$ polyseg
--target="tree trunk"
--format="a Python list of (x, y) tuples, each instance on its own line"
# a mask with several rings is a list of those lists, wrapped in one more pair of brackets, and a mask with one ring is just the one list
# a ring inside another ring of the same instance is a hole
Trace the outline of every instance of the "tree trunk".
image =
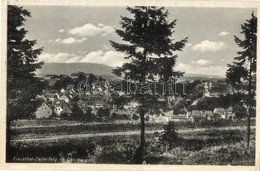
[(251, 123), (250, 119), (251, 121), (250, 117), (251, 113), (251, 109), (250, 108), (247, 116), (247, 149), (249, 149), (250, 139), (251, 130), (250, 127), (250, 121)]
[(140, 134), (140, 156), (141, 154), (140, 158), (141, 160), (140, 162), (142, 163), (144, 159), (144, 155), (145, 149), (144, 151), (145, 145), (145, 123), (144, 114), (144, 110), (141, 110), (140, 115), (140, 128), (141, 126), (140, 131), (141, 129)]
[(140, 112), (140, 131), (141, 129), (140, 134), (140, 142), (139, 146), (136, 150), (136, 151), (134, 159), (136, 164), (142, 164), (144, 160), (145, 148), (145, 124), (144, 115), (144, 111), (143, 108)]
[[(145, 116), (144, 106), (142, 106), (139, 115), (140, 113), (140, 144), (136, 152), (136, 161), (138, 164), (142, 164), (144, 160), (145, 146), (145, 123), (144, 114)], [(143, 54), (143, 58), (142, 62), (143, 66), (146, 66), (147, 52), (145, 48), (144, 50)], [(145, 81), (146, 75), (146, 71), (142, 71), (144, 72), (141, 75), (140, 84), (143, 81)], [(141, 104), (144, 105), (145, 101), (145, 100), (142, 94), (138, 94), (142, 96), (140, 100)]]
[(252, 87), (252, 73), (251, 75), (252, 71), (252, 60), (250, 60), (249, 76), (248, 92), (248, 106), (247, 121), (247, 149), (249, 149), (250, 139), (251, 130), (250, 129), (251, 116), (252, 100), (252, 91), (251, 93)]

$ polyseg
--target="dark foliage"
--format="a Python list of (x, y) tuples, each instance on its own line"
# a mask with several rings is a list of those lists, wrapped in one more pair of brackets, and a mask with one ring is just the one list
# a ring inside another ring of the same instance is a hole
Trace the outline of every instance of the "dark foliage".
[(23, 27), (26, 17), (31, 17), (30, 12), (26, 10), (21, 7), (10, 5), (8, 7), (7, 30), (8, 28), (7, 37), (7, 120), (6, 124), (7, 128), (7, 142), (6, 140), (7, 148), (7, 161), (11, 160), (9, 155), (10, 151), (9, 147), (10, 133), (10, 124), (13, 120), (22, 119), (29, 119), (34, 118), (34, 113), (39, 105), (34, 100), (36, 95), (42, 92), (43, 87), (45, 87), (45, 82), (40, 79), (36, 77), (35, 73), (36, 69), (39, 69), (43, 63), (37, 61), (38, 55), (40, 55), (42, 51), (42, 48), (36, 49), (33, 47), (37, 44), (36, 40), (30, 40), (26, 39), (27, 29), (26, 31)]
[(248, 124), (247, 127), (248, 131), (247, 136), (247, 148), (249, 148), (250, 134), (250, 118), (252, 114), (253, 110), (253, 108), (256, 104), (255, 100), (254, 100), (256, 89), (256, 70), (257, 56), (256, 52), (257, 46), (257, 18), (252, 11), (251, 18), (246, 20), (246, 22), (241, 25), (241, 30), (242, 28), (241, 34), (245, 35), (243, 40), (234, 35), (234, 37), (235, 43), (244, 50), (237, 52), (238, 56), (234, 58), (234, 61), (232, 65), (228, 63), (228, 69), (226, 73), (226, 77), (227, 82), (231, 83), (232, 86), (236, 86), (237, 84), (241, 83), (241, 79), (242, 80), (247, 83), (246, 89), (247, 93), (247, 97), (248, 98), (244, 99), (247, 106), (248, 113), (247, 111)]
[[(161, 80), (166, 82), (171, 77), (177, 77), (182, 74), (173, 71), (173, 67), (175, 66), (177, 55), (173, 54), (176, 51), (180, 51), (184, 48), (187, 38), (173, 43), (172, 34), (176, 24), (176, 20), (169, 22), (167, 21), (168, 11), (164, 11), (164, 7), (159, 8), (151, 6), (138, 6), (134, 8), (127, 7), (127, 10), (132, 14), (133, 18), (121, 16), (121, 20), (120, 22), (122, 29), (116, 29), (116, 33), (127, 43), (117, 43), (113, 41), (109, 41), (115, 50), (125, 53), (125, 58), (130, 60), (130, 62), (126, 63), (121, 67), (114, 69), (113, 73), (119, 76), (124, 75), (124, 79), (129, 79), (136, 82), (143, 83), (148, 82), (147, 78), (153, 78), (153, 76), (158, 74)], [(145, 144), (145, 120), (144, 118), (145, 112), (153, 107), (157, 100), (156, 101), (155, 95), (145, 94), (141, 90), (131, 95), (131, 98), (136, 100), (141, 104), (139, 110), (141, 126), (140, 143), (140, 159), (139, 163), (142, 162), (142, 156)], [(152, 55), (156, 55), (155, 59)]]
[(165, 146), (166, 144), (166, 149), (171, 149), (175, 146), (176, 146), (177, 143), (179, 139), (178, 136), (177, 130), (174, 122), (173, 121), (169, 121), (167, 125), (164, 128), (164, 130), (160, 138), (160, 140)]

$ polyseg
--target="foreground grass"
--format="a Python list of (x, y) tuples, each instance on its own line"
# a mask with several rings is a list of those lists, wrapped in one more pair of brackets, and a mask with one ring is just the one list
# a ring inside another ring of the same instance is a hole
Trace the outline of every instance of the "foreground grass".
[[(140, 131), (140, 123), (136, 122), (125, 121), (117, 122), (92, 122), (94, 123), (88, 122), (75, 121), (57, 120), (24, 120), (22, 121), (14, 122), (12, 125), (11, 135), (11, 139), (34, 138), (39, 138), (49, 136), (62, 135), (85, 134), (90, 134), (112, 132), (135, 131)], [(219, 122), (209, 121), (205, 121), (193, 123), (183, 122), (176, 122), (177, 129), (198, 128), (216, 128), (227, 127), (242, 126), (246, 126), (246, 120), (240, 120), (232, 121), (224, 120)], [(165, 124), (166, 123), (160, 123), (146, 122), (146, 130), (162, 130)], [(255, 125), (255, 120), (252, 120), (251, 126)]]
[[(206, 165), (255, 165), (255, 131), (252, 131), (251, 142), (249, 150), (246, 150), (245, 141), (246, 130), (208, 130), (210, 131), (198, 132), (192, 132), (180, 134), (180, 138), (175, 148), (171, 150), (167, 150), (157, 141), (153, 134), (147, 135), (146, 162), (149, 164), (167, 164)], [(98, 163), (135, 164), (135, 151), (139, 144), (139, 135), (123, 136), (103, 137), (97, 137), (78, 139), (67, 139), (50, 142), (41, 141), (32, 143), (21, 142), (11, 144), (13, 160), (12, 162), (53, 162)]]

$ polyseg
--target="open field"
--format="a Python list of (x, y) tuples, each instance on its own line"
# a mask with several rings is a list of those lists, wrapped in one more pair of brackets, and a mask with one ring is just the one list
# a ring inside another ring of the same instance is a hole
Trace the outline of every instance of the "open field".
[[(97, 123), (83, 123), (68, 121), (51, 121), (49, 128), (46, 121), (22, 121), (25, 123), (14, 123), (20, 126), (13, 126), (13, 129), (11, 145), (13, 160), (12, 162), (61, 162), (104, 163), (135, 163), (134, 159), (136, 149), (139, 143), (139, 124), (121, 123), (109, 123), (105, 124)], [(251, 142), (249, 150), (245, 150), (246, 128), (243, 121), (230, 123), (223, 122), (222, 127), (218, 127), (216, 122), (210, 128), (208, 124), (203, 125), (198, 123), (188, 125), (176, 123), (180, 139), (175, 147), (171, 150), (164, 149), (156, 139), (153, 133), (162, 130), (163, 124), (156, 124), (148, 123), (146, 136), (147, 144), (146, 162), (149, 164), (179, 164), (194, 165), (198, 164), (223, 165), (254, 165), (255, 159), (255, 130), (253, 126), (252, 131)], [(42, 127), (34, 127), (26, 128), (22, 125), (30, 123), (41, 122)], [(55, 122), (62, 122), (61, 126), (54, 127)], [(38, 137), (38, 141), (33, 139)], [(27, 139), (31, 141), (23, 141)], [(60, 135), (64, 138), (59, 138)], [(45, 138), (52, 138), (49, 140)]]
[[(138, 122), (127, 121), (111, 122), (85, 122), (77, 121), (55, 120), (21, 120), (23, 121), (13, 122), (12, 127), (11, 140), (27, 139), (34, 138), (43, 138), (47, 136), (67, 135), (84, 134), (109, 133), (114, 132), (139, 131), (140, 127), (140, 123)], [(196, 123), (180, 122), (175, 122), (177, 129), (185, 129), (206, 128), (210, 128), (233, 127), (238, 127), (236, 126), (243, 127), (247, 125), (245, 120), (230, 121), (224, 120), (219, 122), (213, 122), (205, 121)], [(166, 123), (158, 123), (146, 122), (146, 131), (153, 131), (162, 130), (165, 124)], [(255, 124), (255, 120), (252, 120), (252, 126), (256, 125)]]

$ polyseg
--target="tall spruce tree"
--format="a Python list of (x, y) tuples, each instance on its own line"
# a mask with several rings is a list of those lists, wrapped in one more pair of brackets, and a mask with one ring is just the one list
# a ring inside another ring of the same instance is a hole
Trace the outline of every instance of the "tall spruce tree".
[[(26, 39), (27, 31), (23, 27), (26, 17), (30, 17), (30, 13), (22, 7), (12, 6), (8, 6), (8, 16), (7, 23), (8, 21), (7, 46), (7, 157), (11, 157), (9, 148), (10, 132), (10, 125), (13, 120), (19, 119), (32, 118), (38, 104), (33, 101), (37, 93), (41, 92), (43, 84), (41, 80), (35, 76), (35, 70), (41, 67), (42, 63), (37, 62), (38, 55), (42, 52), (42, 48), (36, 49), (32, 48), (36, 45), (36, 40), (30, 40)], [(11, 158), (7, 158), (7, 160)]]
[[(146, 7), (142, 6), (138, 6), (133, 8), (129, 7), (125, 8), (131, 13), (132, 18), (121, 16), (121, 20), (120, 22), (122, 29), (116, 29), (116, 33), (120, 36), (125, 43), (117, 43), (113, 41), (110, 41), (115, 50), (125, 53), (125, 57), (130, 62), (124, 63), (122, 67), (117, 67), (113, 73), (119, 76), (124, 75), (124, 78), (138, 83), (143, 86), (147, 82), (147, 78), (150, 78), (159, 75), (161, 79), (166, 80), (173, 74), (173, 69), (177, 55), (173, 55), (174, 51), (181, 51), (185, 45), (187, 38), (173, 43), (172, 35), (176, 24), (176, 20), (169, 22), (167, 21), (168, 11), (164, 11), (164, 7), (159, 8), (151, 6)], [(144, 159), (145, 145), (145, 121), (144, 116), (146, 111), (153, 107), (157, 98), (154, 94), (145, 93), (141, 90), (131, 94), (131, 98), (139, 102), (140, 128), (140, 145), (136, 152), (136, 162), (141, 164)]]
[(255, 104), (254, 98), (256, 94), (255, 95), (256, 87), (256, 68), (257, 58), (256, 54), (257, 40), (257, 18), (252, 11), (251, 18), (247, 20), (244, 24), (241, 25), (242, 32), (240, 33), (244, 35), (244, 39), (240, 39), (236, 36), (234, 36), (235, 43), (241, 48), (244, 50), (238, 52), (236, 53), (240, 56), (234, 58), (234, 61), (232, 65), (228, 64), (228, 69), (226, 75), (228, 81), (234, 84), (240, 83), (241, 79), (247, 82), (247, 97), (246, 102), (248, 110), (247, 119), (247, 148), (249, 147), (250, 139), (250, 120), (252, 113), (252, 109)]

